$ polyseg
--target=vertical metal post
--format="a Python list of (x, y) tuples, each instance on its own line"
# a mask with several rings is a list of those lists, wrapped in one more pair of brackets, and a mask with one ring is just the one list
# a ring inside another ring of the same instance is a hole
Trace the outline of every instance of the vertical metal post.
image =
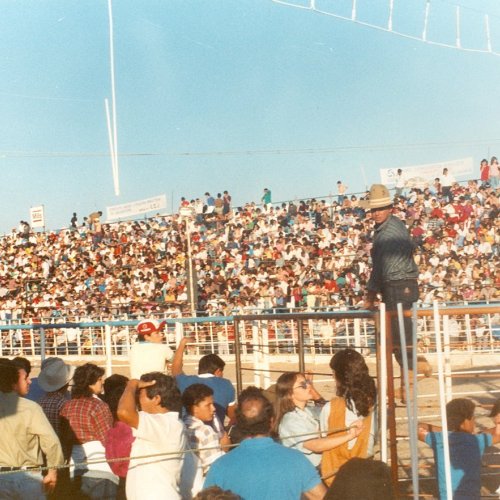
[(236, 384), (237, 394), (240, 394), (242, 390), (242, 383), (241, 360), (241, 352), (240, 337), (238, 321), (233, 318), (234, 330), (235, 354), (236, 378)]
[(387, 415), (388, 411), (387, 406), (387, 393), (388, 379), (387, 375), (386, 338), (386, 312), (385, 303), (380, 303), (379, 318), (375, 317), (375, 329), (378, 325), (378, 340), (376, 343), (377, 370), (379, 377), (379, 397), (378, 404), (380, 415), (380, 440), (381, 460), (387, 464)]
[(392, 478), (396, 497), (399, 497), (398, 470), (397, 445), (395, 409), (394, 376), (392, 355), (393, 349), (393, 336), (391, 325), (392, 314), (390, 311), (386, 313), (386, 332), (381, 331), (381, 335), (386, 334), (386, 352), (385, 352), (387, 368), (387, 378), (389, 382), (387, 389), (388, 396), (387, 415), (389, 430), (389, 442)]
[(299, 366), (299, 372), (304, 373), (305, 371), (305, 367), (304, 346), (304, 338), (303, 325), (303, 321), (302, 319), (298, 319), (298, 344)]
[(46, 349), (46, 345), (45, 330), (42, 328), (40, 328), (40, 341), (41, 357), (41, 361), (42, 363), (45, 359)]
[(106, 376), (108, 377), (112, 375), (112, 356), (111, 333), (111, 329), (110, 325), (105, 325), (105, 332), (104, 345), (105, 349), (106, 367)]

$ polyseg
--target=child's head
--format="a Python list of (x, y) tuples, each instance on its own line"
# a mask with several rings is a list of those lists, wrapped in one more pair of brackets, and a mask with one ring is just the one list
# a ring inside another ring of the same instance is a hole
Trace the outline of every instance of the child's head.
[(464, 398), (458, 398), (450, 401), (446, 406), (446, 412), (448, 428), (449, 431), (461, 431), (470, 433), (474, 433), (474, 417), (475, 403), (468, 399)]
[(187, 388), (182, 395), (182, 401), (187, 413), (203, 421), (208, 422), (212, 420), (216, 411), (213, 399), (213, 390), (209, 387), (203, 384), (193, 384)]
[(495, 424), (500, 424), (500, 399), (498, 399), (494, 405), (490, 414), (490, 417), (494, 419)]
[(142, 410), (152, 413), (154, 412), (142, 407), (145, 406), (141, 400), (141, 397), (145, 399), (149, 408), (151, 402), (155, 401), (155, 406), (163, 408), (169, 411), (178, 412), (181, 410), (181, 399), (180, 392), (176, 385), (175, 379), (160, 372), (152, 372), (141, 375), (141, 381), (157, 381), (154, 385), (145, 388), (140, 391), (144, 393), (139, 395)]

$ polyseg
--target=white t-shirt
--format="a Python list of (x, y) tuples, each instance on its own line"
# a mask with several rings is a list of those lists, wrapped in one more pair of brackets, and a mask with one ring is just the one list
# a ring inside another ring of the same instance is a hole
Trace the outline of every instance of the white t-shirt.
[(156, 371), (164, 373), (165, 369), (165, 362), (173, 357), (173, 352), (168, 346), (164, 344), (148, 342), (136, 342), (131, 348), (129, 358), (131, 378), (139, 379), (142, 374)]
[(140, 410), (138, 428), (133, 430), (135, 440), (132, 445), (131, 457), (164, 453), (166, 455), (135, 460), (131, 459), (126, 482), (126, 494), (128, 500), (172, 500), (181, 499), (179, 488), (182, 464), (184, 459), (184, 454), (171, 454), (169, 453), (186, 450), (186, 439), (183, 424), (177, 412), (170, 412), (158, 414), (151, 414)]

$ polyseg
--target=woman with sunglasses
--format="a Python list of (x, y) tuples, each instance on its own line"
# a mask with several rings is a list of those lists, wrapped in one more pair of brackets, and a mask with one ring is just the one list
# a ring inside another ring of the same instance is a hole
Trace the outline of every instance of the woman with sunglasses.
[(333, 356), (330, 363), (336, 383), (336, 396), (322, 408), (320, 417), (321, 429), (328, 430), (351, 426), (353, 422), (363, 421), (363, 428), (354, 439), (346, 441), (334, 449), (324, 451), (321, 463), (321, 474), (326, 484), (330, 485), (333, 480), (333, 476), (340, 467), (349, 460), (354, 457), (366, 458), (373, 455), (373, 448), (375, 440), (375, 416), (374, 409), (376, 402), (377, 394), (375, 382), (369, 374), (368, 368), (362, 355), (353, 349), (343, 349)]
[(323, 452), (336, 447), (353, 439), (360, 434), (362, 427), (362, 421), (353, 422), (351, 427), (341, 434), (326, 435), (321, 438), (319, 419), (321, 404), (324, 400), (314, 388), (311, 380), (301, 373), (295, 372), (288, 372), (283, 374), (278, 378), (276, 386), (276, 415), (275, 430), (279, 436), (283, 445), (301, 451), (311, 462), (315, 467), (319, 467)]

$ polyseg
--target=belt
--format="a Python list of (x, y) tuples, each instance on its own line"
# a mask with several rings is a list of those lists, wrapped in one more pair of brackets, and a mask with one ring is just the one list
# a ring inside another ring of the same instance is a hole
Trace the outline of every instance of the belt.
[(15, 467), (5, 466), (0, 466), (0, 472), (16, 471), (20, 471), (37, 469), (40, 467), (38, 466), (28, 466)]

